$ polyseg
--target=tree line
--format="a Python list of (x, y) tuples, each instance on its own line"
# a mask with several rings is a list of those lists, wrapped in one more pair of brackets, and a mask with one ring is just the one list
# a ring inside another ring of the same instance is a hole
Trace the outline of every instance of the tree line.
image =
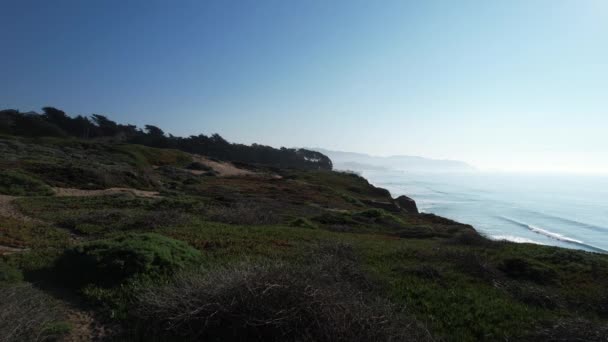
[(63, 111), (53, 107), (43, 107), (41, 113), (30, 112), (24, 113), (14, 109), (0, 110), (0, 133), (14, 135), (34, 137), (50, 136), (55, 137), (73, 137), (83, 139), (108, 139), (160, 148), (171, 148), (204, 155), (217, 159), (252, 164), (261, 164), (278, 168), (319, 169), (332, 170), (332, 162), (328, 157), (321, 153), (304, 149), (282, 148), (278, 149), (268, 146), (256, 144), (247, 145), (228, 142), (218, 134), (207, 136), (203, 134), (181, 137), (166, 134), (161, 128), (151, 125), (145, 125), (143, 129), (134, 125), (118, 123), (103, 115), (95, 114), (88, 116), (78, 115), (73, 117), (68, 115)]

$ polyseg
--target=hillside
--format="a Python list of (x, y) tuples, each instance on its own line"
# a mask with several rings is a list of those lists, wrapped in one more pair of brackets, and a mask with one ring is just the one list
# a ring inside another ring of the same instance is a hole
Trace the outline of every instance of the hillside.
[(255, 164), (261, 164), (272, 167), (313, 170), (332, 170), (331, 159), (321, 153), (304, 149), (277, 148), (256, 144), (250, 145), (231, 143), (227, 141), (218, 134), (207, 135), (201, 134), (184, 137), (174, 136), (153, 125), (145, 125), (143, 129), (139, 128), (135, 125), (118, 123), (103, 115), (95, 114), (88, 116), (79, 115), (71, 116), (54, 107), (44, 107), (41, 114), (34, 112), (23, 112), (13, 109), (0, 110), (0, 134), (5, 134), (30, 137), (38, 137), (77, 138), (89, 141), (109, 141), (138, 144), (151, 147), (175, 149), (191, 153), (203, 154), (209, 157), (228, 161)]
[(311, 148), (310, 150), (316, 151), (328, 156), (332, 161), (336, 169), (360, 171), (369, 170), (395, 170), (411, 172), (437, 173), (446, 172), (471, 172), (476, 170), (474, 167), (464, 162), (455, 160), (445, 160), (433, 159), (415, 156), (406, 156), (402, 155), (381, 157), (360, 153), (336, 151), (319, 148)]
[(375, 187), (356, 174), (309, 168), (282, 168), (262, 163), (233, 162), (173, 149), (158, 148), (112, 140), (0, 135), (0, 341), (58, 340), (227, 341), (494, 341), (604, 341), (608, 333), (608, 255), (543, 246), (486, 240), (471, 227), (432, 214), (419, 214), (407, 198), (393, 199), (388, 191)]

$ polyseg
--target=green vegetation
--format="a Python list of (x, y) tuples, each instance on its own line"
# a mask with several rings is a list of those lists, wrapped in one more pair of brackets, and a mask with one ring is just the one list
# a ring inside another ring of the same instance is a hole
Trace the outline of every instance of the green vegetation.
[(5, 171), (0, 171), (0, 194), (16, 196), (43, 196), (52, 195), (53, 193), (52, 189), (40, 180), (26, 174), (17, 171), (7, 170)]
[(275, 148), (258, 144), (248, 145), (230, 143), (217, 134), (206, 136), (201, 134), (184, 138), (171, 135), (167, 136), (162, 129), (151, 125), (145, 125), (144, 131), (133, 125), (119, 124), (102, 115), (94, 114), (89, 117), (79, 115), (75, 117), (68, 116), (64, 111), (51, 107), (43, 107), (43, 114), (23, 113), (13, 109), (0, 110), (0, 134), (6, 134), (31, 137), (70, 137), (84, 139), (101, 139), (119, 141), (159, 148), (168, 148), (207, 155), (218, 159), (283, 168), (290, 168), (312, 170), (319, 169), (332, 170), (331, 159), (319, 152), (302, 149)]
[[(473, 341), (478, 340), (573, 340), (600, 341), (608, 335), (608, 255), (544, 246), (491, 241), (476, 233), (472, 227), (430, 214), (414, 214), (396, 209), (387, 191), (373, 186), (357, 175), (323, 170), (279, 169), (258, 166), (250, 168), (257, 173), (247, 176), (210, 176), (207, 165), (198, 165), (187, 152), (106, 141), (77, 140), (72, 138), (34, 138), (0, 137), (2, 174), (19, 176), (1, 177), (16, 198), (3, 202), (0, 212), (0, 297), (0, 333), (24, 320), (21, 302), (37, 323), (21, 327), (9, 340), (28, 340), (31, 335), (54, 337), (82, 333), (78, 322), (65, 313), (69, 310), (93, 310), (96, 324), (111, 326), (102, 338), (121, 340), (217, 340), (348, 341), (425, 340)], [(49, 186), (90, 190), (68, 196), (46, 196)], [(92, 190), (115, 187), (152, 191), (154, 196), (133, 192), (104, 193)], [(84, 340), (101, 337), (79, 336)], [(37, 303), (24, 300), (38, 297)]]
[(154, 278), (170, 275), (194, 264), (201, 257), (200, 252), (183, 242), (153, 233), (136, 234), (130, 233), (111, 238), (98, 240), (81, 244), (66, 250), (57, 263), (56, 269), (65, 281), (80, 285), (91, 284), (108, 286), (117, 285), (134, 276), (144, 276)]

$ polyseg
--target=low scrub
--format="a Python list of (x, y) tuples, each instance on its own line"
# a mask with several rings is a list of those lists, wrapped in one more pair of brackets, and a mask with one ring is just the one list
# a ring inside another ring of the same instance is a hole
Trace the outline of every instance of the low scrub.
[(228, 206), (213, 206), (206, 209), (206, 216), (213, 221), (231, 224), (251, 225), (272, 224), (276, 223), (279, 221), (276, 215), (272, 212), (252, 202), (237, 202)]
[(149, 211), (128, 209), (104, 209), (102, 210), (81, 210), (69, 211), (62, 213), (62, 217), (56, 220), (58, 225), (79, 234), (94, 234), (121, 231), (129, 231), (144, 229), (156, 229), (165, 227), (178, 226), (186, 224), (192, 220), (190, 216), (180, 211), (174, 210), (167, 210)]
[(290, 265), (278, 263), (243, 264), (230, 267), (221, 267), (179, 277), (170, 285), (145, 290), (140, 294), (136, 314), (142, 328), (139, 332), (143, 339), (178, 340), (235, 341), (395, 341), (428, 339), (426, 330), (390, 303), (374, 295), (367, 282), (352, 260), (352, 251), (348, 247), (339, 246), (319, 250), (306, 264)]
[(53, 190), (47, 185), (38, 179), (20, 172), (11, 170), (7, 170), (5, 171), (0, 171), (0, 194), (16, 196), (47, 196), (53, 194)]
[(315, 229), (318, 227), (308, 219), (306, 218), (297, 218), (289, 222), (289, 225), (293, 227), (307, 228), (311, 229)]
[(67, 250), (57, 262), (57, 270), (72, 284), (80, 286), (87, 284), (94, 284), (104, 286), (113, 286), (137, 275), (153, 278), (171, 274), (183, 269), (197, 261), (201, 256), (200, 252), (183, 242), (153, 233), (128, 234), (106, 239), (85, 243)]
[(513, 258), (508, 258), (500, 262), (498, 268), (511, 278), (518, 279), (527, 280), (542, 284), (553, 282), (557, 274), (554, 270), (539, 262), (532, 260), (515, 257)]
[(10, 287), (0, 288), (0, 342), (17, 341), (42, 341), (55, 340), (67, 332), (69, 328), (63, 320), (63, 314), (57, 302), (39, 290), (29, 285), (22, 284)]

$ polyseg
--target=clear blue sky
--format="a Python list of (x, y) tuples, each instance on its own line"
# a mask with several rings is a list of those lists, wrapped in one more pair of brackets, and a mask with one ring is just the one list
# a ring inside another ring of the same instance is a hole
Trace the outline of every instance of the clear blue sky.
[(231, 141), (279, 146), (314, 146), (382, 155), (403, 154), (463, 160), (483, 168), (525, 170), (608, 171), (608, 0), (438, 1), (293, 1), (289, 0), (193, 1), (54, 1), (2, 0), (0, 4), (0, 107), (30, 111), (50, 104), (73, 114), (101, 113), (121, 122), (158, 125), (174, 135), (218, 132)]

